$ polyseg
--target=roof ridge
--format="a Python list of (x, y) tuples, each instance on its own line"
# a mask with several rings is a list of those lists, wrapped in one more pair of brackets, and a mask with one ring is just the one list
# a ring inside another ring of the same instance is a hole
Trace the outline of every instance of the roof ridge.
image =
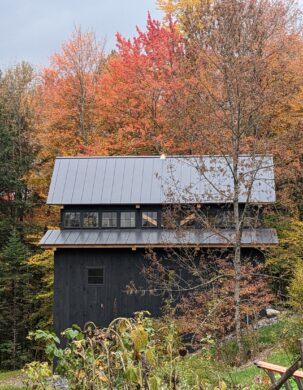
[[(160, 159), (162, 157), (159, 155), (144, 155), (140, 156), (134, 155), (117, 155), (107, 156), (101, 155), (103, 156), (57, 156), (56, 159), (109, 159), (114, 158), (112, 159), (119, 158), (156, 158)], [(221, 158), (228, 157), (232, 157), (229, 155), (166, 155), (164, 160), (170, 158), (206, 158), (221, 157)], [(256, 155), (248, 154), (242, 154), (238, 156), (240, 157), (253, 157), (251, 156), (260, 157), (271, 157), (274, 155), (270, 153), (266, 154), (254, 154)]]

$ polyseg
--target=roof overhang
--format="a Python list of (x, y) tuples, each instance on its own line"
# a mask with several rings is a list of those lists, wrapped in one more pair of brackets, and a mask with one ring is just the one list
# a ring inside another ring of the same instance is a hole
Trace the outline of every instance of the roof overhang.
[[(134, 229), (99, 229), (93, 230), (66, 229), (62, 230), (49, 230), (40, 241), (40, 245), (44, 248), (48, 249), (53, 248), (129, 248), (133, 249), (146, 248), (204, 248), (224, 248), (233, 247), (234, 243), (234, 231), (230, 229), (222, 229), (215, 232), (204, 229), (199, 229), (185, 230), (181, 232), (172, 230), (148, 229), (144, 230)], [(242, 235), (242, 248), (262, 248), (271, 247), (278, 244), (278, 238), (275, 229), (244, 229)]]

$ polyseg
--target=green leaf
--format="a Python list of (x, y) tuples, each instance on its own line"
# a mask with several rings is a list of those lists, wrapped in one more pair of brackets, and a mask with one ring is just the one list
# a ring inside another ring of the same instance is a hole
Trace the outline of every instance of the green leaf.
[(142, 325), (138, 325), (132, 332), (131, 334), (132, 340), (134, 344), (134, 349), (137, 351), (141, 351), (145, 349), (147, 345), (148, 341), (148, 333), (147, 333)]
[(159, 379), (155, 376), (151, 376), (153, 377), (150, 377), (148, 381), (149, 389), (152, 390), (159, 390), (160, 388)]
[(138, 369), (132, 366), (126, 370), (126, 378), (128, 382), (134, 383), (138, 384), (139, 383), (138, 378)]
[(146, 352), (145, 354), (146, 356), (147, 361), (150, 365), (154, 365), (155, 363), (155, 352), (154, 348), (149, 348)]
[(65, 330), (62, 334), (64, 336), (69, 340), (74, 340), (79, 335), (79, 331), (75, 329), (69, 328)]

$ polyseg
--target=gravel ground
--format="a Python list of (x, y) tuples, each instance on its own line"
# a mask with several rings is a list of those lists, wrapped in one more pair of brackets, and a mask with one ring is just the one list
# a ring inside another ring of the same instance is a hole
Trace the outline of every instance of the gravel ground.
[(13, 375), (6, 378), (0, 379), (0, 390), (1, 388), (2, 387), (9, 387), (9, 386), (18, 388), (18, 387), (22, 388), (24, 386), (22, 381), (23, 377), (21, 373), (16, 373), (18, 374), (11, 374)]

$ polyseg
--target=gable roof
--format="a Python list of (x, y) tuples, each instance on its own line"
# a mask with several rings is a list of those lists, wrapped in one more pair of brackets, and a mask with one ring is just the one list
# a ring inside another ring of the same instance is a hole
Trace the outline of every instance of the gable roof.
[[(232, 160), (227, 156), (173, 156), (162, 159), (158, 156), (134, 157), (114, 156), (116, 157), (60, 157), (56, 159), (47, 201), (48, 204), (69, 205), (144, 204), (189, 203), (231, 203), (233, 196), (233, 177), (231, 168)], [(272, 156), (241, 156), (239, 166), (241, 185), (240, 202), (246, 202), (248, 198), (248, 190), (253, 182), (249, 198), (250, 203), (275, 203), (275, 193), (273, 160)]]

